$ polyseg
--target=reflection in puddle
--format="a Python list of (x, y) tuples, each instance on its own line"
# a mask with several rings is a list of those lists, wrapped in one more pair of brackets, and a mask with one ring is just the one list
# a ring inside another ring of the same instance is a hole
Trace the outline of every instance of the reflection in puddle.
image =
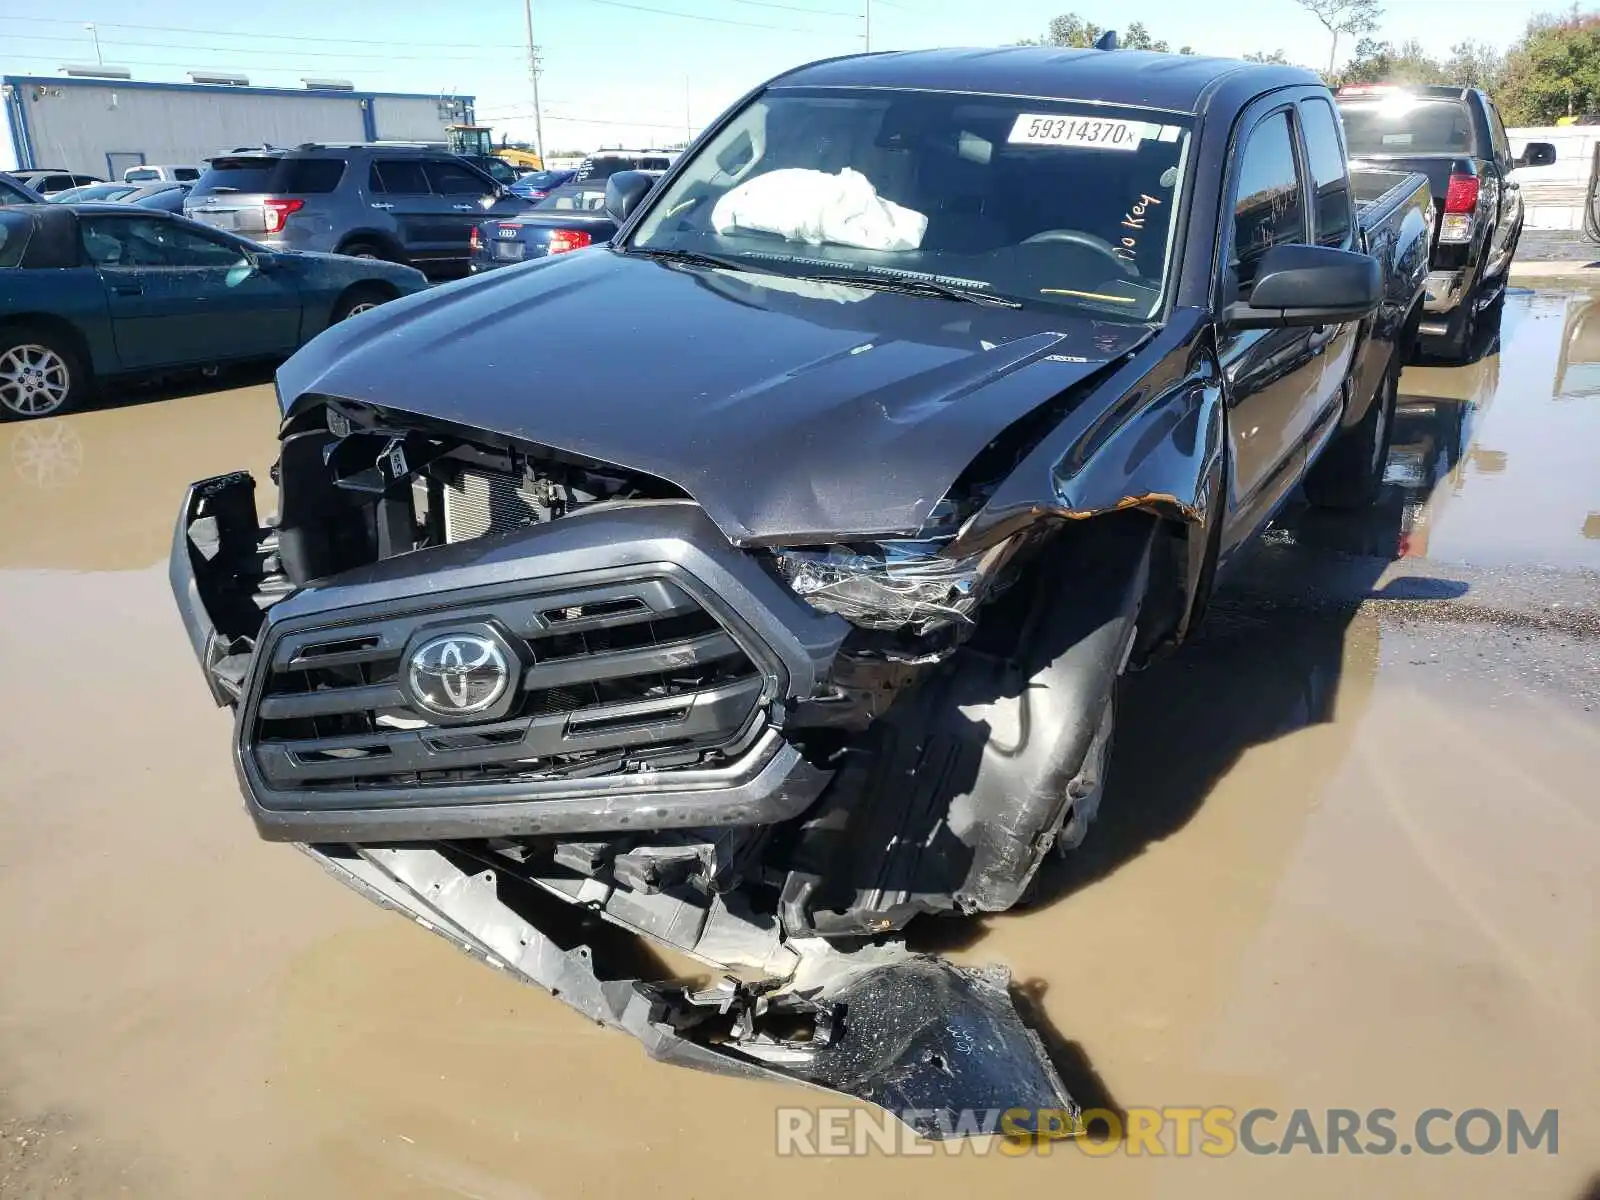
[(1284, 523), (1316, 544), (1349, 552), (1490, 566), (1514, 564), (1600, 568), (1596, 515), (1600, 508), (1600, 299), (1562, 293), (1514, 293), (1508, 298), (1501, 335), (1477, 361), (1463, 367), (1413, 366), (1404, 372), (1384, 493), (1372, 511), (1360, 514), (1291, 513)]

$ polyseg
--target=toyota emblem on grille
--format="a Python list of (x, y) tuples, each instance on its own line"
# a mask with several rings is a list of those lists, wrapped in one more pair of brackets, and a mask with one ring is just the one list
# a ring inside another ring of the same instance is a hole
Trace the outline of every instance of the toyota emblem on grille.
[(419, 706), (440, 716), (457, 717), (481, 712), (494, 706), (505, 693), (511, 681), (512, 672), (506, 654), (497, 643), (489, 638), (469, 633), (453, 633), (435, 637), (418, 646), (409, 659), (407, 673), (409, 689)]

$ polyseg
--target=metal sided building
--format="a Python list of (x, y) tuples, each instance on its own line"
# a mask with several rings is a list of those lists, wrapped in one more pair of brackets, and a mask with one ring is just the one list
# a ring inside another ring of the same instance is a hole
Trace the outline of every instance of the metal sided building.
[(10, 155), (0, 143), (0, 169), (56, 168), (118, 180), (127, 167), (139, 164), (188, 164), (244, 146), (293, 146), (304, 142), (443, 141), (447, 125), (473, 121), (474, 97), (359, 91), (342, 80), (307, 80), (304, 89), (249, 86), (243, 77), (199, 75), (195, 83), (151, 82), (101, 76), (0, 76)]

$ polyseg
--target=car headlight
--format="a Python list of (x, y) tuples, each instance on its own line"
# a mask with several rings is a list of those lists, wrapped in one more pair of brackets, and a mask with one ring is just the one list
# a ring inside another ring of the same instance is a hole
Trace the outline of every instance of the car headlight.
[(972, 612), (983, 599), (1018, 539), (1012, 539), (965, 558), (940, 555), (944, 543), (925, 541), (888, 541), (856, 546), (834, 545), (814, 548), (778, 550), (773, 557), (780, 574), (797, 595), (819, 611), (837, 614), (859, 626), (875, 629), (909, 628), (921, 634), (946, 625), (970, 622)]

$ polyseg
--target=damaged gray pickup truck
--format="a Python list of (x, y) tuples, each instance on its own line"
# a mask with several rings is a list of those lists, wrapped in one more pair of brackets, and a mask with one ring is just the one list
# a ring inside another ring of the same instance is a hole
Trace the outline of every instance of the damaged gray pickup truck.
[[(281, 368), (277, 515), (261, 523), (248, 474), (198, 481), (182, 504), (170, 568), (178, 602), (213, 695), (236, 710), (233, 759), (260, 835), (305, 845), (337, 878), (679, 1064), (807, 1082), (879, 1103), (932, 1137), (970, 1131), (962, 1112), (1074, 1110), (1038, 1038), (1014, 1009), (1003, 969), (969, 970), (907, 951), (895, 936), (913, 917), (1002, 911), (1024, 900), (1045, 855), (1080, 843), (1102, 800), (1118, 678), (1192, 631), (1219, 571), (1300, 484), (1315, 504), (1360, 506), (1381, 482), (1402, 354), (1415, 334), (1432, 218), (1424, 177), (1349, 174), (1330, 94), (1300, 69), (1133, 52), (1012, 49), (862, 55), (812, 64), (772, 80), (718, 119), (660, 182), (629, 172), (610, 180), (615, 241), (403, 298), (326, 332)], [(713, 986), (633, 977), (603, 953), (620, 928), (711, 965)]]

